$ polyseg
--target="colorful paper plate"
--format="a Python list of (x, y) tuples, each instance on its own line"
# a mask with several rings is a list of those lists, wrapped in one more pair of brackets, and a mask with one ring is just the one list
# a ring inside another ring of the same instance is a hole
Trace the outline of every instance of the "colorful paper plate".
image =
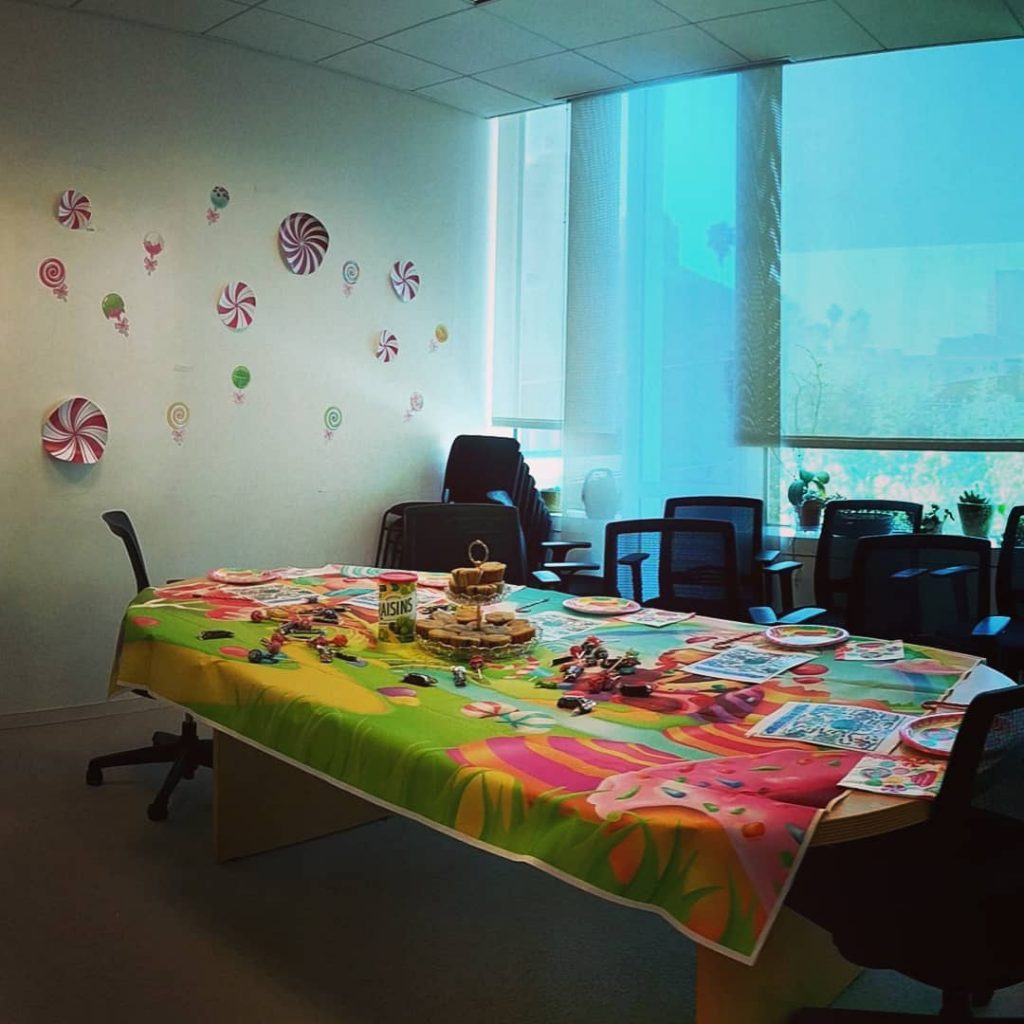
[(770, 627), (764, 632), (764, 638), (773, 645), (794, 649), (803, 649), (829, 647), (845, 642), (850, 637), (847, 630), (834, 626), (805, 624), (807, 625), (795, 624), (791, 625), (778, 625)]
[(261, 584), (279, 579), (281, 574), (275, 571), (267, 570), (262, 571), (232, 568), (218, 568), (208, 572), (208, 578), (216, 582), (235, 585)]
[(945, 712), (921, 717), (909, 723), (900, 730), (900, 736), (903, 743), (916, 750), (929, 755), (948, 758), (964, 716), (964, 712)]
[(597, 596), (581, 596), (568, 599), (563, 602), (563, 606), (572, 611), (595, 615), (615, 616), (638, 611), (641, 607), (637, 602), (621, 598)]

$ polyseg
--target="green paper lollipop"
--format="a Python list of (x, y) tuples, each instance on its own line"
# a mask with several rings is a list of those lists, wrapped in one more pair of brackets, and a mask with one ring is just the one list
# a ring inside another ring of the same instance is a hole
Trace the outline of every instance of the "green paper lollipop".
[(247, 387), (251, 380), (251, 374), (249, 370), (246, 366), (240, 365), (234, 368), (231, 377), (233, 385), (239, 390), (243, 390)]

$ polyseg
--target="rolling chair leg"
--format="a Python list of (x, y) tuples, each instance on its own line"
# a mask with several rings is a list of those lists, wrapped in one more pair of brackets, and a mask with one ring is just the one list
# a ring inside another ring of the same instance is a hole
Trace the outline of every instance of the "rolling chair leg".
[(168, 744), (157, 745), (118, 752), (93, 758), (89, 761), (86, 774), (86, 783), (97, 787), (103, 783), (102, 769), (112, 767), (150, 763), (168, 763), (176, 760), (179, 753)]

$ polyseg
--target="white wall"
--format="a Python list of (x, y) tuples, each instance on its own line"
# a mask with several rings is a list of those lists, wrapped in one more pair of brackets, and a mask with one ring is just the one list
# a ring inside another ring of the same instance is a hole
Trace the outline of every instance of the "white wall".
[[(0, 2), (0, 61), (4, 91), (0, 114), (0, 369), (3, 381), (0, 507), (0, 713), (102, 700), (121, 613), (135, 589), (123, 549), (98, 518), (102, 510), (124, 506), (135, 519), (154, 580), (193, 575), (218, 565), (304, 565), (371, 559), (380, 512), (395, 499), (436, 496), (446, 450), (455, 433), (479, 431), (483, 422), (489, 127), (483, 120), (351, 79), (217, 43), (79, 14)], [(89, 468), (56, 463), (40, 450), (40, 422), (56, 403), (77, 393), (96, 400), (110, 420), (110, 443), (102, 462)], [(306, 278), (290, 274), (276, 250), (277, 225), (291, 211), (311, 211), (328, 225), (332, 242), (322, 269)], [(258, 298), (256, 323), (235, 335), (219, 322), (214, 307), (222, 285), (239, 278), (253, 285)], [(78, 188), (93, 200), (92, 231), (68, 231), (54, 217), (55, 201), (65, 188)], [(390, 291), (387, 269), (398, 258), (415, 260), (424, 281), (417, 299), (403, 306)], [(37, 266), (52, 255), (66, 263), (69, 300), (62, 303), (37, 281)], [(101, 298), (113, 290), (125, 298), (131, 336), (123, 339), (101, 313)], [(386, 326), (401, 340), (399, 360), (385, 366), (373, 356), (373, 338)], [(180, 399), (192, 409), (183, 445), (173, 443), (164, 413)], [(152, 277), (143, 271), (143, 235), (160, 231), (167, 246)], [(209, 190), (218, 183), (228, 187), (232, 198), (218, 225), (206, 224)], [(229, 373), (239, 363), (253, 371), (244, 405), (235, 405)], [(350, 298), (343, 296), (340, 265), (350, 257), (361, 263), (362, 276)], [(323, 409), (336, 404), (346, 422), (330, 444), (323, 439)], [(401, 418), (413, 390), (425, 395), (425, 409), (408, 423)], [(427, 343), (442, 321), (452, 340), (432, 354)]]

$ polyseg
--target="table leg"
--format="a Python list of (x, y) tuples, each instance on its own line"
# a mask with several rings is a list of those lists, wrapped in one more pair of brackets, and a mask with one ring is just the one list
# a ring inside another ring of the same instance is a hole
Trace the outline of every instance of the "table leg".
[(704, 1024), (785, 1024), (792, 1012), (803, 1006), (827, 1006), (857, 977), (861, 969), (845, 960), (835, 948), (828, 933), (793, 911), (783, 906), (755, 966), (746, 966), (701, 946), (697, 950), (696, 1023)]
[(325, 835), (386, 817), (388, 812), (225, 733), (214, 731), (214, 835), (215, 855), (218, 862), (262, 852)]

